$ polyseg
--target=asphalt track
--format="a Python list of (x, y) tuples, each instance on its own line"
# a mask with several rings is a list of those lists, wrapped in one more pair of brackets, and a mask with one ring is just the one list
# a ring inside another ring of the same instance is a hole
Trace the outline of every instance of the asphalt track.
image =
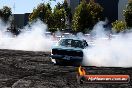
[(130, 76), (130, 82), (128, 83), (117, 83), (119, 84), (105, 83), (100, 84), (98, 83), (90, 83), (78, 84), (76, 80), (77, 70), (78, 72), (78, 67), (72, 66), (61, 66), (53, 65), (50, 60), (49, 55), (48, 53), (42, 52), (25, 51), (7, 50), (0, 50), (0, 88), (132, 88), (132, 68), (124, 68), (106, 67), (85, 67), (87, 74), (126, 74)]

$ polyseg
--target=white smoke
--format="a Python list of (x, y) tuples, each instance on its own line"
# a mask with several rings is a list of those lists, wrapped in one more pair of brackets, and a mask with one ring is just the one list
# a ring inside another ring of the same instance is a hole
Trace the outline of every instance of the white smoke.
[(0, 21), (0, 49), (8, 49), (19, 50), (34, 51), (50, 51), (51, 49), (52, 43), (53, 45), (52, 37), (51, 37), (48, 36), (48, 38), (45, 34), (47, 29), (47, 25), (42, 22), (39, 20), (31, 24), (30, 27), (28, 24), (24, 29), (20, 29), (23, 31), (17, 36), (12, 35), (10, 32), (7, 32), (7, 28), (9, 27), (8, 25), (3, 23), (1, 19)]
[[(87, 42), (89, 43), (89, 47), (86, 49), (84, 49), (84, 58), (83, 62), (85, 65), (98, 66), (119, 67), (132, 67), (132, 51), (131, 53), (132, 47), (132, 32), (126, 33), (122, 33), (114, 35), (111, 35), (114, 37), (110, 38), (108, 37), (110, 37), (103, 26), (106, 23), (104, 22), (99, 22), (94, 28), (92, 32), (95, 36), (91, 39), (94, 43)], [(23, 29), (20, 30), (24, 30), (17, 36), (12, 35), (11, 33), (7, 31), (7, 28), (11, 25), (3, 23), (1, 19), (0, 21), (0, 49), (10, 49), (17, 50), (36, 51), (44, 51), (46, 52), (51, 50), (52, 45), (54, 45), (54, 42), (52, 36), (48, 36), (48, 37), (45, 35), (47, 28), (46, 24), (45, 24), (39, 20), (30, 25), (30, 26), (28, 25)], [(77, 36), (81, 37), (84, 39), (88, 38), (86, 37), (80, 33), (78, 33)], [(60, 35), (60, 32), (59, 33)], [(93, 45), (90, 45), (91, 44)]]
[(85, 65), (98, 66), (116, 67), (132, 67), (132, 34), (131, 32), (127, 33), (122, 33), (114, 35), (110, 35), (114, 37), (109, 38), (109, 37), (105, 31), (103, 26), (104, 24), (103, 22), (99, 22), (96, 26), (95, 24), (94, 31), (96, 35), (94, 42), (94, 45), (91, 45), (91, 47), (88, 47), (88, 48), (84, 50), (84, 57), (85, 57), (83, 61), (83, 62)]

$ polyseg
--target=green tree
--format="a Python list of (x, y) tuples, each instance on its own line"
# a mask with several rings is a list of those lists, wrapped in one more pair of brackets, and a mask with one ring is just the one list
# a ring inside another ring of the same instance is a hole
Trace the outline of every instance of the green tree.
[(81, 5), (78, 5), (76, 9), (75, 10), (75, 11), (72, 22), (72, 27), (74, 31), (79, 32), (86, 32), (86, 29), (94, 27), (92, 26), (94, 25), (102, 18), (102, 14), (103, 8), (98, 4), (93, 1), (95, 0), (90, 0), (88, 4), (87, 4), (85, 0), (81, 0), (83, 1), (79, 4)]
[(52, 14), (52, 10), (49, 3), (47, 4), (42, 3), (38, 5), (37, 8), (34, 8), (33, 11), (29, 16), (29, 21), (31, 21), (35, 20), (39, 18), (48, 25), (49, 29), (52, 25), (51, 26), (52, 22), (51, 24), (52, 21), (51, 20), (53, 15)]
[(54, 28), (58, 29), (59, 30), (65, 29), (65, 16), (66, 14), (64, 8), (60, 8), (60, 7), (58, 9), (58, 5), (60, 6), (60, 4), (59, 4), (54, 8), (53, 16), (54, 14)]
[(127, 29), (126, 22), (122, 21), (120, 21), (116, 20), (116, 21), (112, 23), (112, 30), (117, 33), (125, 31)]
[(6, 23), (8, 21), (10, 16), (12, 15), (11, 8), (7, 6), (3, 6), (2, 10), (1, 8), (0, 11), (0, 16)]
[(55, 30), (65, 30), (67, 26), (69, 26), (67, 22), (68, 21), (70, 25), (71, 13), (71, 11), (69, 6), (68, 5), (67, 1), (65, 0), (64, 1), (62, 4), (58, 3), (57, 4), (54, 9), (53, 12), (53, 20), (54, 24), (53, 25)]
[(124, 11), (125, 20), (127, 24), (128, 27), (132, 27), (132, 0), (129, 0), (129, 2), (125, 10)]

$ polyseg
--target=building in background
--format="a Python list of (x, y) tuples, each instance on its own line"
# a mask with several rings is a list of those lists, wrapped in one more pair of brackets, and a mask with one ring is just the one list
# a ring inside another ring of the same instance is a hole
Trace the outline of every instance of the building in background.
[(28, 24), (29, 20), (29, 18), (28, 18), (30, 13), (27, 13), (23, 14), (13, 14), (11, 18), (13, 18), (9, 21), (11, 21), (11, 24), (9, 28), (7, 28), (7, 31), (9, 31), (13, 33), (14, 35), (18, 35), (21, 31), (20, 29), (21, 29)]
[(119, 0), (118, 7), (118, 20), (125, 20), (123, 15), (123, 11), (126, 7), (126, 5), (127, 5), (129, 0)]
[(108, 19), (108, 20), (110, 23), (118, 19), (118, 1), (120, 0), (95, 0), (95, 2), (100, 4), (103, 8), (103, 17)]
[(24, 14), (14, 14), (14, 21), (16, 28), (22, 28), (28, 24), (29, 19), (28, 18), (30, 13), (26, 13)]
[(72, 8), (71, 9), (72, 14), (74, 14), (75, 8), (79, 5), (80, 1), (81, 0), (67, 0), (68, 5)]

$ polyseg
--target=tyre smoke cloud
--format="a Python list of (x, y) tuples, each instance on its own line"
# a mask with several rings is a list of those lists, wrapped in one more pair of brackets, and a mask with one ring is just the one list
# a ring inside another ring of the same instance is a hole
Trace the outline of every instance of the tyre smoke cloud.
[[(92, 32), (90, 33), (95, 36), (93, 37), (92, 35), (92, 39), (90, 39), (86, 37), (82, 33), (78, 33), (76, 36), (80, 38), (85, 39), (88, 41), (89, 47), (83, 50), (84, 54), (83, 64), (87, 66), (94, 66), (121, 67), (132, 67), (132, 51), (131, 53), (132, 47), (132, 32), (122, 33), (111, 35), (112, 37), (109, 36), (108, 34), (109, 34), (104, 27), (105, 22), (103, 22), (101, 21), (95, 25)], [(0, 49), (9, 49), (16, 50), (35, 51), (42, 51), (46, 52), (51, 50), (51, 48), (55, 43), (57, 41), (53, 41), (53, 36), (48, 36), (47, 38), (46, 33), (47, 29), (48, 29), (46, 24), (45, 24), (39, 20), (31, 24), (26, 26), (22, 29), (21, 28), (22, 32), (19, 35), (15, 36), (8, 31), (7, 30), (8, 27), (9, 29), (10, 23), (5, 24), (1, 19), (0, 21)], [(57, 32), (58, 35), (61, 35), (61, 32)]]
[(38, 20), (30, 25), (25, 26), (22, 30), (21, 28), (22, 32), (17, 36), (15, 36), (8, 31), (7, 32), (7, 28), (11, 25), (8, 23), (9, 24), (5, 24), (1, 19), (0, 22), (0, 49), (8, 49), (19, 50), (34, 51), (50, 51), (51, 49), (52, 43), (53, 45), (52, 37), (50, 36), (47, 37), (45, 33), (46, 33), (47, 25), (42, 22), (39, 20)]
[(87, 66), (91, 65), (92, 66), (97, 66), (114, 67), (132, 67), (132, 32), (123, 33), (115, 34), (111, 35), (111, 38), (108, 37), (107, 32), (106, 32), (104, 27), (103, 27), (105, 23), (106, 22), (101, 22), (97, 23), (93, 29), (92, 33), (93, 32), (95, 34), (93, 42), (95, 42), (91, 44), (94, 44), (88, 47), (89, 48), (84, 49), (84, 57), (83, 64), (85, 64)]

